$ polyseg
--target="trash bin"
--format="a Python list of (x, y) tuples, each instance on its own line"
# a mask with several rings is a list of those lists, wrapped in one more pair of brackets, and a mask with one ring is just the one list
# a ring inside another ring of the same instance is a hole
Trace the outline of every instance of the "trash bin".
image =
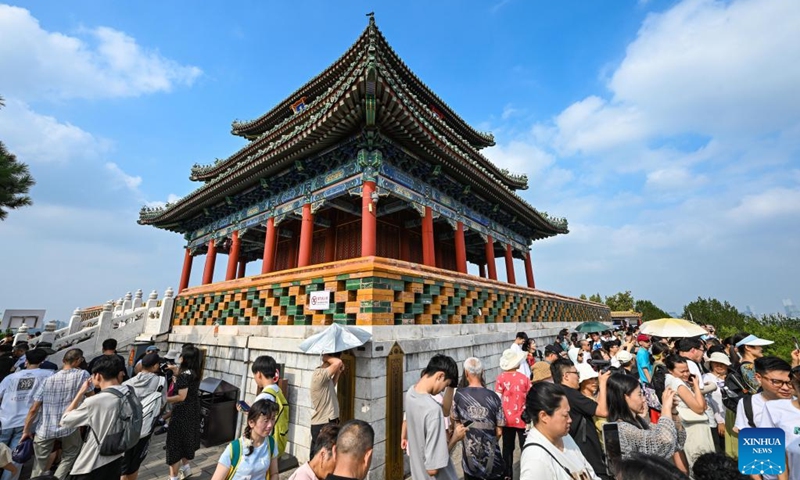
[(240, 390), (235, 386), (221, 379), (210, 377), (201, 381), (199, 391), (201, 415), (200, 426), (200, 441), (202, 446), (209, 447), (227, 443), (234, 439), (237, 422), (237, 415), (236, 404)]

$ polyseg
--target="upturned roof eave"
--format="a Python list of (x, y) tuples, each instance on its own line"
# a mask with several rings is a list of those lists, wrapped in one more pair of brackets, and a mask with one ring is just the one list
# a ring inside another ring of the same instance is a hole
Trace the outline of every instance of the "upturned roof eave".
[(367, 27), (349, 49), (327, 68), (260, 117), (250, 121), (232, 123), (232, 134), (247, 137), (252, 137), (260, 134), (281, 118), (286, 116), (286, 112), (290, 105), (305, 94), (313, 92), (317, 89), (324, 89), (325, 82), (331, 82), (337, 71), (344, 68), (343, 63), (351, 56), (369, 44), (369, 37), (370, 31), (373, 27), (380, 43), (379, 48), (384, 47), (402, 69), (404, 74), (412, 81), (417, 89), (431, 99), (437, 108), (441, 109), (443, 114), (452, 119), (455, 127), (460, 130), (470, 144), (477, 148), (483, 148), (495, 145), (494, 137), (488, 133), (478, 131), (470, 125), (422, 81), (413, 72), (400, 58), (371, 19)]

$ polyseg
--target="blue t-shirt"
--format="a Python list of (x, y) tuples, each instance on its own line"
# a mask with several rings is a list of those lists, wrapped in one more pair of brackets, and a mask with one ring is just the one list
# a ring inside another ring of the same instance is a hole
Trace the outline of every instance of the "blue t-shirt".
[[(269, 469), (272, 459), (277, 458), (278, 454), (277, 449), (270, 450), (270, 444), (274, 442), (266, 437), (260, 446), (253, 449), (253, 452), (248, 455), (248, 449), (242, 445), (242, 453), (233, 479), (237, 480), (250, 479), (254, 480), (265, 478)], [(230, 468), (231, 464), (231, 459), (232, 447), (230, 443), (220, 457), (218, 463)]]
[(639, 374), (640, 381), (644, 382), (648, 382), (647, 378), (644, 373), (643, 369), (647, 369), (649, 374), (652, 380), (653, 371), (653, 367), (650, 360), (650, 354), (648, 350), (640, 347), (637, 352), (636, 356), (637, 366)]

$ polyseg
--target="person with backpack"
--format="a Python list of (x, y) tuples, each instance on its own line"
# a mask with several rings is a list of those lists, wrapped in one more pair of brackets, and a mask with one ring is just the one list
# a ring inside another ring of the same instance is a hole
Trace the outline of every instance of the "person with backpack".
[(279, 377), (277, 364), (273, 357), (266, 355), (257, 357), (251, 368), (256, 383), (260, 392), (255, 401), (268, 400), (272, 401), (278, 405), (278, 411), (275, 426), (273, 429), (272, 434), (278, 448), (279, 456), (285, 452), (288, 441), (288, 432), (290, 411), (288, 402), (275, 380)]
[(752, 394), (759, 390), (760, 384), (756, 375), (756, 371), (754, 363), (757, 359), (763, 357), (763, 347), (773, 344), (774, 342), (756, 337), (755, 335), (748, 335), (744, 333), (739, 333), (733, 337), (734, 343), (734, 352), (731, 356), (736, 369), (745, 383), (745, 389)]
[[(119, 383), (119, 376), (124, 366), (116, 356), (105, 356), (94, 363), (90, 379), (83, 383), (73, 401), (66, 409), (61, 421), (61, 426), (67, 428), (88, 427), (85, 441), (70, 473), (70, 480), (86, 480), (119, 478), (121, 470), (122, 458), (129, 441), (138, 440), (141, 423), (141, 407), (132, 389)], [(94, 387), (99, 387), (101, 392), (84, 400), (85, 395)], [(135, 420), (138, 407), (138, 426)], [(132, 418), (122, 418), (130, 414)]]
[(738, 432), (745, 428), (756, 428), (760, 423), (767, 402), (780, 399), (791, 399), (793, 394), (790, 380), (791, 366), (783, 359), (772, 356), (757, 358), (754, 363), (756, 379), (761, 385), (762, 391), (751, 395), (745, 395), (738, 401), (734, 431)]
[(200, 424), (199, 420), (201, 416), (198, 392), (200, 383), (200, 351), (194, 346), (184, 346), (176, 364), (169, 366), (174, 375), (174, 395), (167, 396), (167, 402), (173, 405), (166, 441), (166, 462), (169, 467), (169, 480), (175, 480), (187, 478), (192, 475), (189, 461), (193, 459), (200, 445)]
[(126, 451), (123, 459), (121, 471), (121, 480), (137, 480), (139, 468), (147, 454), (154, 427), (166, 402), (167, 394), (167, 387), (166, 378), (160, 374), (160, 358), (157, 353), (148, 353), (140, 360), (141, 368), (139, 373), (131, 379), (122, 384), (132, 387), (142, 406), (142, 425), (139, 442), (132, 448)]
[(269, 473), (269, 480), (279, 480), (278, 463), (278, 453), (275, 441), (271, 435), (279, 408), (277, 404), (269, 400), (258, 400), (251, 406), (247, 416), (247, 423), (242, 436), (229, 444), (220, 456), (216, 469), (211, 480), (236, 480), (265, 479)]

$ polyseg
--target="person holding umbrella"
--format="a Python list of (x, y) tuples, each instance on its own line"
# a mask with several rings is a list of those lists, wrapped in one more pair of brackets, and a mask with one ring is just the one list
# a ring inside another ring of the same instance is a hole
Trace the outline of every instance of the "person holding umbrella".
[(313, 413), (311, 419), (311, 434), (312, 446), (321, 429), (329, 424), (339, 425), (339, 407), (336, 386), (340, 376), (345, 371), (345, 366), (341, 358), (341, 352), (322, 354), (322, 363), (313, 371), (310, 391), (310, 395), (313, 408)]
[(311, 419), (311, 436), (312, 446), (319, 433), (326, 424), (339, 424), (339, 407), (336, 386), (339, 379), (345, 370), (345, 365), (341, 358), (342, 352), (364, 345), (371, 339), (371, 333), (360, 328), (336, 324), (332, 324), (320, 332), (309, 337), (299, 345), (299, 349), (308, 354), (320, 354), (323, 362), (313, 371), (310, 390), (313, 412)]

